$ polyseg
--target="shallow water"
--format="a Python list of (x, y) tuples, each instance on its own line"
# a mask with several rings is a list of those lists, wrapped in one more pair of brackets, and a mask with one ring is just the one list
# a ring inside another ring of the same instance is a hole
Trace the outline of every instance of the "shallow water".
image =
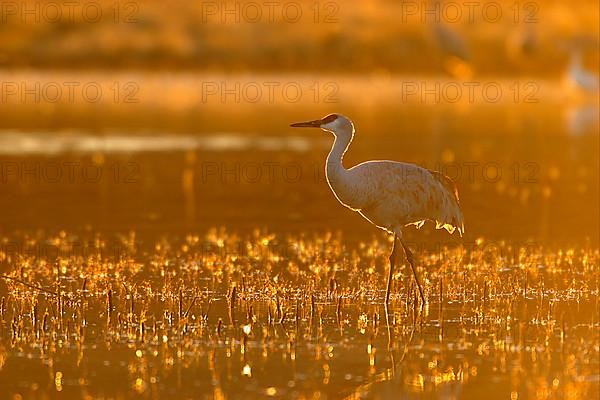
[[(117, 257), (109, 251), (116, 242), (96, 235), (84, 258), (72, 243), (91, 243), (67, 234), (47, 239), (61, 252), (55, 259), (8, 258), (21, 267), (6, 272), (12, 277), (4, 280), (7, 290), (3, 297), (0, 354), (0, 384), (4, 393), (41, 397), (59, 392), (68, 396), (212, 397), (373, 398), (412, 397), (455, 398), (596, 398), (599, 390), (599, 250), (522, 249), (504, 243), (491, 247), (481, 240), (472, 248), (440, 248), (439, 253), (417, 252), (417, 260), (429, 303), (421, 308), (409, 268), (402, 261), (396, 273), (389, 315), (384, 308), (381, 278), (385, 273), (389, 242), (374, 240), (349, 247), (336, 235), (280, 236), (257, 231), (245, 238), (214, 230), (203, 236), (188, 236), (183, 242), (159, 241), (150, 253), (134, 248), (135, 236), (123, 237)], [(27, 237), (30, 248), (41, 239)]]
[[(539, 104), (510, 103), (438, 104), (396, 101), (398, 81), (367, 79), (351, 85), (340, 79), (340, 103), (262, 104), (201, 103), (191, 94), (198, 79), (175, 77), (162, 98), (160, 80), (150, 80), (151, 92), (140, 91), (140, 104), (55, 105), (23, 104), (0, 110), (0, 206), (3, 210), (0, 228), (0, 291), (3, 301), (0, 329), (0, 391), (9, 397), (94, 396), (112, 397), (178, 395), (182, 397), (407, 398), (590, 399), (599, 395), (598, 277), (599, 191), (597, 119), (589, 112), (590, 104), (563, 97), (554, 82), (541, 85)], [(396, 275), (388, 314), (382, 304), (390, 241), (359, 216), (340, 206), (329, 190), (323, 172), (331, 137), (319, 131), (290, 129), (287, 124), (339, 110), (353, 117), (358, 133), (345, 159), (347, 167), (368, 159), (390, 159), (411, 162), (444, 172), (457, 182), (465, 217), (465, 238), (434, 230), (429, 223), (420, 230), (406, 228), (405, 239), (417, 255), (417, 265), (425, 286), (429, 305), (421, 310), (409, 269), (401, 259)], [(168, 102), (181, 97), (184, 105)]]
[[(22, 135), (12, 131), (0, 133), (2, 167), (0, 177), (4, 189), (0, 197), (0, 206), (6, 211), (1, 232), (46, 229), (55, 234), (59, 229), (110, 232), (135, 230), (139, 236), (154, 239), (157, 234), (183, 235), (189, 232), (202, 232), (212, 226), (224, 226), (245, 232), (258, 227), (268, 227), (278, 232), (342, 230), (348, 238), (357, 239), (373, 234), (374, 229), (359, 216), (340, 206), (330, 192), (324, 174), (324, 161), (332, 139), (320, 132), (310, 131), (295, 136), (253, 135), (234, 133), (178, 136), (162, 134), (149, 136), (30, 133)], [(451, 121), (447, 127), (453, 132), (433, 132), (397, 137), (383, 133), (358, 135), (345, 159), (348, 166), (370, 159), (394, 159), (417, 163), (428, 168), (442, 171), (457, 181), (466, 222), (466, 239), (472, 241), (479, 237), (569, 245), (598, 243), (598, 135), (575, 136), (528, 131), (488, 133), (482, 137), (452, 129)], [(446, 235), (425, 235), (411, 229), (406, 232), (411, 241), (444, 240)]]

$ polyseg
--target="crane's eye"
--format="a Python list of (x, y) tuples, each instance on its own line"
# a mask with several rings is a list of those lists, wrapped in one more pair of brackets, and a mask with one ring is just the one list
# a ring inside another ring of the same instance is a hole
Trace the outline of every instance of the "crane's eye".
[(331, 114), (327, 116), (322, 120), (323, 124), (326, 124), (335, 121), (337, 119), (337, 115), (335, 114)]

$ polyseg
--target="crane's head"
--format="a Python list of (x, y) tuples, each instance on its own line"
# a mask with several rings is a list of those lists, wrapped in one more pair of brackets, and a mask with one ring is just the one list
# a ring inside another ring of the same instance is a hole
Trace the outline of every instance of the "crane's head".
[(294, 127), (305, 127), (320, 128), (323, 130), (331, 132), (336, 136), (349, 136), (350, 139), (354, 133), (354, 125), (350, 119), (340, 114), (330, 114), (321, 119), (310, 121), (294, 123), (289, 126)]

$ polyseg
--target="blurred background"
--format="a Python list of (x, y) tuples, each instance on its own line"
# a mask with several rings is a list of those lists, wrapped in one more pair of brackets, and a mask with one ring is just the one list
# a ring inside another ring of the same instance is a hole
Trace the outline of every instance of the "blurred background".
[[(597, 0), (446, 0), (248, 1), (160, 0), (3, 0), (0, 4), (0, 388), (1, 398), (108, 397), (297, 398), (415, 398), (598, 399), (599, 165), (599, 4)], [(324, 177), (325, 159), (334, 138), (319, 130), (289, 128), (289, 123), (319, 118), (330, 113), (343, 113), (353, 120), (358, 131), (344, 161), (347, 168), (365, 160), (387, 159), (414, 163), (449, 175), (458, 185), (466, 232), (463, 238), (436, 230), (431, 222), (419, 230), (407, 227), (404, 237), (414, 252), (429, 301), (419, 317), (416, 288), (407, 264), (400, 260), (393, 282), (392, 314), (381, 308), (390, 244), (387, 235), (337, 202)]]
[[(81, 2), (3, 1), (0, 26), (0, 183), (0, 233), (72, 231), (139, 232), (141, 238), (201, 231), (215, 225), (238, 231), (264, 227), (275, 232), (340, 230), (351, 240), (374, 234), (373, 227), (337, 204), (323, 177), (324, 161), (333, 138), (320, 131), (288, 129), (292, 121), (318, 118), (333, 111), (348, 115), (355, 123), (358, 133), (346, 159), (346, 167), (368, 159), (389, 159), (412, 162), (442, 171), (457, 181), (465, 214), (468, 241), (479, 237), (597, 246), (599, 226), (598, 197), (598, 44), (599, 10), (597, 1), (482, 1), (472, 2), (359, 0), (340, 2), (153, 1), (105, 1)], [(411, 230), (411, 238), (425, 237)]]

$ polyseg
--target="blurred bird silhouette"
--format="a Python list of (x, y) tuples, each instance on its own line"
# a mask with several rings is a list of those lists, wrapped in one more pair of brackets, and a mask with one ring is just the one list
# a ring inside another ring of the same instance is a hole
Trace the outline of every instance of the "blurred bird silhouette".
[(570, 89), (573, 95), (596, 95), (600, 89), (599, 82), (598, 71), (591, 71), (586, 68), (584, 64), (584, 58), (587, 50), (592, 49), (597, 55), (598, 49), (598, 38), (582, 34), (563, 40), (558, 43), (558, 49), (568, 55), (569, 60), (564, 73), (563, 80), (569, 90)]
[(533, 56), (538, 49), (539, 45), (538, 36), (534, 24), (524, 24), (523, 26), (512, 30), (507, 36), (506, 45), (506, 51), (508, 56), (514, 63), (519, 64)]
[(431, 29), (435, 41), (438, 48), (442, 54), (442, 67), (447, 73), (456, 78), (463, 79), (473, 76), (473, 69), (471, 65), (471, 55), (467, 43), (459, 33), (448, 26), (448, 22), (443, 20), (441, 8), (441, 4), (439, 0), (432, 1), (434, 9), (441, 15), (437, 20), (432, 21), (430, 16), (427, 20)]
[(599, 80), (597, 72), (592, 72), (586, 69), (583, 64), (582, 50), (576, 49), (571, 52), (568, 68), (566, 73), (567, 81), (571, 87), (588, 93), (594, 94), (598, 93), (599, 87)]

